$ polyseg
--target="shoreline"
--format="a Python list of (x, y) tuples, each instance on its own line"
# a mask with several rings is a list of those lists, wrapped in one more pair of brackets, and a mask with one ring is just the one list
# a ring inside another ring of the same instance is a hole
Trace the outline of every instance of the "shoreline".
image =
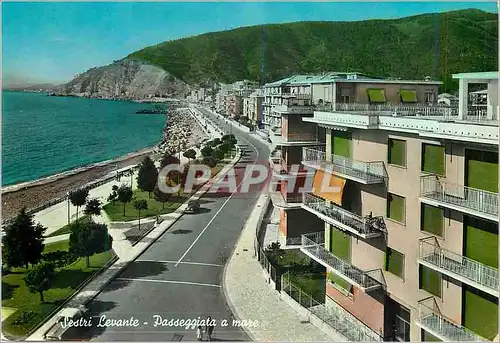
[(111, 164), (119, 162), (149, 153), (154, 152), (158, 145), (148, 147), (144, 148), (117, 157), (102, 161), (93, 163), (68, 170), (47, 176), (42, 177), (37, 179), (14, 184), (2, 186), (2, 195), (6, 194), (31, 187), (37, 186), (57, 181), (64, 178), (84, 172), (96, 167), (102, 167), (107, 166)]
[[(82, 187), (98, 179), (103, 178), (120, 169), (139, 164), (146, 155), (162, 154), (166, 151), (172, 152), (177, 147), (182, 147), (181, 151), (187, 148), (193, 147), (200, 143), (206, 135), (202, 128), (191, 113), (184, 111), (180, 113), (176, 108), (167, 117), (161, 137), (156, 145), (144, 148), (112, 159), (91, 164), (31, 181), (8, 186), (2, 188), (2, 217), (3, 221), (11, 219), (24, 207), (35, 208), (53, 199), (64, 197), (68, 191)], [(181, 131), (189, 125), (189, 133)], [(183, 143), (179, 146), (179, 141)], [(190, 113), (185, 115), (182, 113)]]

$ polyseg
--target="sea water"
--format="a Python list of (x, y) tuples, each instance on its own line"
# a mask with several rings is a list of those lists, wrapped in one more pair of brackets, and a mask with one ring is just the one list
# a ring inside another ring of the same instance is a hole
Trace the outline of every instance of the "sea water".
[(166, 116), (157, 114), (136, 114), (137, 110), (149, 108), (154, 105), (123, 101), (118, 101), (69, 97), (53, 97), (43, 93), (11, 92), (2, 92), (2, 186), (34, 180), (87, 165), (107, 160), (157, 144), (160, 140)]

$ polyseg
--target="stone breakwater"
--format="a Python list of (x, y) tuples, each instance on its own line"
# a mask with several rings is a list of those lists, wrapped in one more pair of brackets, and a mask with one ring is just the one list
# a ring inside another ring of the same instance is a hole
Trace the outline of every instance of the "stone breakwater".
[(172, 154), (187, 150), (187, 149), (199, 146), (203, 140), (208, 138), (196, 120), (187, 109), (174, 109), (169, 111), (167, 120), (163, 132), (163, 141), (159, 145), (159, 150), (162, 152), (169, 152)]

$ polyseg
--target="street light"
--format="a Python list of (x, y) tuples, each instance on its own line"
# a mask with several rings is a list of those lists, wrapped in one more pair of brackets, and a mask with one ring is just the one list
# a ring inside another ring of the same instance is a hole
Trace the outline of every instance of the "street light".
[(66, 194), (67, 198), (67, 203), (68, 219), (68, 224), (70, 224), (70, 196), (69, 198), (70, 193), (69, 190)]

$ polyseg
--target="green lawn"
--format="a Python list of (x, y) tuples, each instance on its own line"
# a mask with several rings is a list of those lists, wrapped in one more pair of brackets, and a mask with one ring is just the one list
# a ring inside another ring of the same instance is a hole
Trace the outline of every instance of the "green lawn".
[[(12, 270), (11, 273), (2, 277), (2, 308), (7, 307), (17, 310), (2, 323), (4, 333), (13, 338), (19, 338), (25, 335), (55, 309), (68, 298), (79, 285), (89, 277), (105, 265), (109, 260), (113, 258), (113, 253), (109, 251), (104, 253), (94, 255), (90, 259), (91, 267), (85, 268), (85, 259), (79, 259), (71, 265), (56, 270), (56, 276), (52, 288), (44, 293), (45, 303), (41, 304), (39, 294), (31, 294), (26, 287), (23, 279), (26, 271), (24, 268), (17, 268)], [(46, 245), (44, 252), (53, 251), (60, 249), (64, 250), (68, 250), (68, 241), (63, 241)], [(23, 313), (27, 320), (19, 325), (13, 322)]]
[[(71, 233), (70, 225), (66, 225), (61, 228), (47, 236), (45, 237), (52, 237), (60, 235), (67, 234)], [(88, 221), (88, 217), (89, 216), (85, 215), (77, 220), (80, 222)]]
[(106, 204), (103, 209), (112, 221), (130, 221), (139, 219), (138, 212), (133, 205), (135, 200), (144, 199), (148, 202), (148, 209), (141, 211), (141, 218), (153, 217), (158, 215), (171, 213), (181, 205), (186, 200), (188, 195), (184, 195), (172, 197), (172, 199), (166, 202), (164, 208), (162, 203), (154, 199), (153, 196), (149, 199), (149, 193), (139, 190), (135, 190), (133, 200), (125, 205), (125, 217), (123, 214), (123, 204), (119, 202), (111, 203)]
[(314, 274), (290, 274), (290, 280), (295, 286), (299, 288), (304, 292), (311, 296), (314, 300), (320, 303), (325, 303), (326, 283), (326, 279), (324, 274), (316, 273)]
[[(154, 216), (170, 213), (174, 211), (188, 199), (193, 194), (183, 194), (182, 191), (180, 196), (174, 196), (167, 202), (165, 204), (164, 209), (162, 203), (154, 199), (153, 195), (149, 199), (149, 193), (138, 189), (134, 191), (134, 196), (133, 201), (125, 205), (125, 217), (123, 214), (123, 204), (119, 202), (111, 203), (106, 204), (103, 209), (112, 221), (130, 221), (138, 219), (138, 211), (133, 207), (134, 200), (145, 199), (148, 204), (148, 209), (141, 211), (141, 218), (156, 217)], [(212, 169), (212, 176), (218, 174), (223, 167), (223, 165), (218, 165)]]
[(63, 250), (65, 251), (69, 250), (69, 240), (64, 240), (62, 241), (57, 242), (46, 244), (45, 243), (44, 251), (42, 252), (46, 253), (55, 251), (59, 250)]

